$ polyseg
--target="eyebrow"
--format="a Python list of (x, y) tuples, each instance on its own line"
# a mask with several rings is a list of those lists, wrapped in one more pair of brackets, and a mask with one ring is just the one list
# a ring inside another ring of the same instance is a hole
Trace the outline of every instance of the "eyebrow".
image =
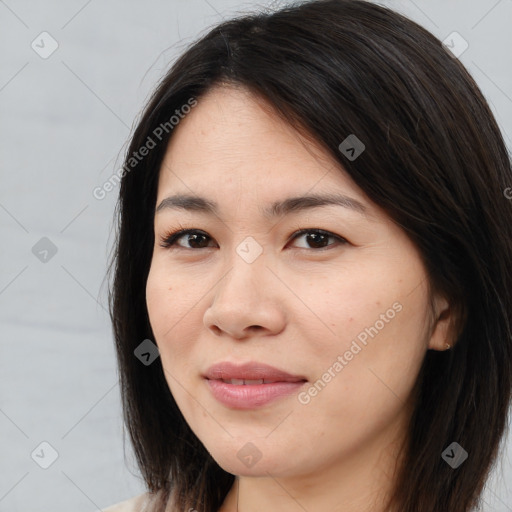
[[(317, 194), (293, 197), (287, 198), (283, 200), (274, 202), (269, 206), (260, 210), (263, 216), (267, 218), (274, 218), (291, 213), (325, 206), (334, 205), (343, 207), (364, 215), (367, 214), (367, 207), (357, 200), (342, 194), (326, 193), (328, 194)], [(203, 213), (218, 216), (219, 212), (218, 206), (215, 202), (199, 196), (182, 194), (178, 194), (164, 198), (155, 209), (155, 214), (166, 209), (171, 209), (191, 211)]]

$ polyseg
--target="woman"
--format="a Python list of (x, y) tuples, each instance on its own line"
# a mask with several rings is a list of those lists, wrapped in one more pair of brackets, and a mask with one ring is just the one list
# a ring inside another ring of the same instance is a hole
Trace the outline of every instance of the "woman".
[(160, 83), (142, 114), (127, 153), (120, 187), (118, 236), (111, 264), (114, 276), (110, 299), (119, 366), (125, 420), (148, 492), (106, 510), (231, 512), (321, 510), (392, 512), (469, 512), (476, 507), (503, 438), (511, 395), (512, 211), (504, 192), (512, 183), (511, 162), (497, 124), (481, 92), (462, 64), (431, 33), (389, 9), (359, 0), (319, 0), (265, 14), (251, 15), (221, 23), (186, 51)]

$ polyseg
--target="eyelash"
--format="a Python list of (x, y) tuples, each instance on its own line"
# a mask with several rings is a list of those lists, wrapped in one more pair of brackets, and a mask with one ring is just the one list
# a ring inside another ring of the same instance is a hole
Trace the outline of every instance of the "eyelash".
[[(168, 232), (160, 238), (160, 247), (169, 249), (173, 247), (180, 248), (178, 249), (193, 250), (206, 249), (211, 247), (206, 247), (197, 249), (178, 246), (176, 244), (178, 239), (187, 234), (201, 234), (211, 239), (206, 232), (196, 229), (180, 229), (178, 230)], [(336, 239), (342, 245), (350, 243), (342, 237), (331, 232), (317, 228), (299, 228), (299, 230), (293, 233), (291, 240), (294, 240), (304, 234), (313, 233), (324, 235)], [(312, 248), (310, 250), (323, 251), (336, 244), (331, 244), (326, 247), (316, 248), (318, 249)]]

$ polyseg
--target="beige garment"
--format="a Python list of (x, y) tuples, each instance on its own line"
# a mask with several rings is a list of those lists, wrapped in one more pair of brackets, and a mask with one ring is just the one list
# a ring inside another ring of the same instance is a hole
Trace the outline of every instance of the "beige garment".
[(146, 508), (150, 501), (150, 497), (148, 493), (145, 493), (140, 495), (136, 496), (103, 509), (103, 512), (145, 512)]

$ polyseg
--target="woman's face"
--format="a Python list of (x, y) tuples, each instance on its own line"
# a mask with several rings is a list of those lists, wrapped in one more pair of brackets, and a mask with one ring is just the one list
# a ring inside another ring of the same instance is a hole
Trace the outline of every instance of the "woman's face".
[[(212, 89), (175, 129), (160, 171), (156, 206), (169, 196), (184, 195), (202, 199), (172, 207), (171, 201), (157, 211), (154, 218), (155, 242), (146, 292), (149, 317), (168, 385), (188, 424), (222, 468), (233, 474), (260, 476), (320, 475), (323, 469), (339, 467), (351, 459), (369, 463), (405, 433), (409, 397), (427, 348), (444, 349), (446, 322), (430, 323), (426, 273), (419, 254), (406, 235), (369, 199), (330, 156), (301, 137), (289, 125), (265, 111), (250, 93), (230, 88)], [(204, 378), (212, 366), (224, 362), (236, 364), (255, 363), (256, 370), (245, 374), (233, 369)], [(218, 378), (285, 381), (284, 377), (268, 372), (261, 364), (271, 366), (293, 376), (281, 384), (233, 381), (224, 383)], [(314, 195), (345, 196), (341, 204), (323, 204), (319, 201), (289, 199)], [(189, 229), (201, 231), (183, 235), (166, 249), (160, 245), (169, 231)], [(436, 318), (447, 304), (436, 296)], [(272, 216), (271, 205), (282, 202), (290, 207), (276, 209)], [(215, 213), (208, 212), (202, 201), (217, 208)], [(340, 144), (347, 134), (340, 134)]]

